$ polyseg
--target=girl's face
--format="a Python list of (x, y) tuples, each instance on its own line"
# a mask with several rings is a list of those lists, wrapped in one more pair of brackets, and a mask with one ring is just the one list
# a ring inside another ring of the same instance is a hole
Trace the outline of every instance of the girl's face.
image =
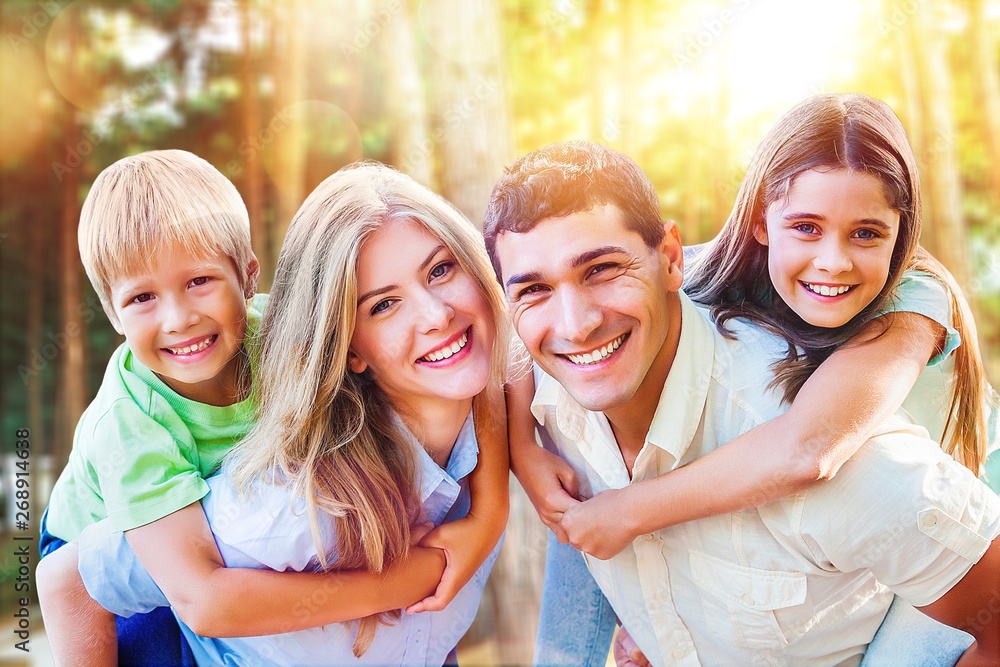
[(466, 400), (477, 394), (486, 386), (490, 373), (491, 352), (495, 336), (495, 323), (488, 302), (475, 281), (460, 265), (444, 243), (418, 223), (407, 220), (391, 220), (366, 241), (361, 250), (357, 272), (359, 300), (349, 362), (350, 371), (357, 373), (369, 369), (374, 380), (394, 403), (419, 411), (421, 406), (436, 400)]
[(809, 170), (795, 176), (786, 197), (771, 204), (766, 211), (766, 223), (755, 230), (756, 239), (768, 248), (768, 263), (770, 278), (777, 293), (803, 320), (814, 326), (832, 328), (846, 324), (880, 293), (886, 282), (900, 224), (899, 212), (891, 208), (885, 196), (882, 180), (872, 174), (846, 169), (825, 171)]

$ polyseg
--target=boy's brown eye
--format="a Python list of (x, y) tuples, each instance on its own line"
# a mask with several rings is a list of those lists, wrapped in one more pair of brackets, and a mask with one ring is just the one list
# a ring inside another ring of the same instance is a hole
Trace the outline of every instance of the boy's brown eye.
[(144, 303), (148, 301), (153, 298), (151, 294), (147, 293), (143, 293), (138, 295), (132, 300), (137, 303)]
[(209, 278), (205, 276), (195, 278), (191, 282), (192, 284), (198, 286), (206, 284), (208, 282)]

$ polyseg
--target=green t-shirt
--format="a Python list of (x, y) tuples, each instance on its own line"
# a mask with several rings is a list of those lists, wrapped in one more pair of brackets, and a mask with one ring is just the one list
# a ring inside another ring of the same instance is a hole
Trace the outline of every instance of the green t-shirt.
[[(51, 494), (46, 524), (51, 535), (71, 542), (86, 526), (107, 517), (116, 530), (128, 530), (153, 522), (202, 498), (209, 490), (204, 478), (215, 472), (227, 452), (247, 434), (254, 415), (251, 398), (225, 407), (207, 405), (181, 397), (140, 362), (123, 343), (112, 356), (99, 391), (77, 425), (71, 455)], [(268, 295), (256, 295), (248, 309), (248, 323), (244, 344), (254, 373), (259, 350), (260, 322)]]

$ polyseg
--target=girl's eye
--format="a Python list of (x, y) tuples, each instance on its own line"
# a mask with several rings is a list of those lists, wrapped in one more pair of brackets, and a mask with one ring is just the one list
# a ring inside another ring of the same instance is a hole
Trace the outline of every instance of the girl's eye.
[(882, 236), (874, 230), (870, 229), (860, 229), (855, 233), (856, 237), (862, 240), (874, 240), (879, 238)]
[(152, 299), (153, 295), (146, 293), (142, 293), (132, 298), (130, 302), (137, 303), (144, 303)]
[(384, 311), (392, 305), (393, 301), (390, 299), (385, 299), (380, 301), (373, 306), (370, 312), (371, 315), (375, 315)]
[(430, 277), (435, 278), (439, 278), (448, 274), (452, 269), (454, 264), (450, 261), (446, 261), (434, 266), (430, 272)]
[(198, 277), (192, 280), (188, 285), (200, 286), (205, 284), (209, 281), (209, 277), (205, 276), (201, 276), (203, 277)]
[(814, 234), (818, 232), (817, 228), (814, 224), (810, 223), (799, 223), (792, 227), (796, 230), (805, 234)]

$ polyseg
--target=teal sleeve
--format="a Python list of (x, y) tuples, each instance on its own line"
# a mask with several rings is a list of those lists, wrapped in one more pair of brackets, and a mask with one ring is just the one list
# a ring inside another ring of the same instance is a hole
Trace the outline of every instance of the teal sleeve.
[(172, 433), (128, 400), (119, 400), (114, 403), (95, 428), (91, 451), (92, 462), (113, 530), (125, 531), (153, 522), (201, 499), (209, 489), (194, 461), (196, 454), (176, 439)]
[(922, 315), (941, 325), (947, 331), (943, 350), (928, 362), (928, 366), (936, 365), (949, 356), (962, 342), (959, 334), (952, 325), (952, 316), (950, 299), (946, 286), (937, 277), (924, 272), (906, 271), (884, 308), (882, 314), (893, 312), (910, 312)]

